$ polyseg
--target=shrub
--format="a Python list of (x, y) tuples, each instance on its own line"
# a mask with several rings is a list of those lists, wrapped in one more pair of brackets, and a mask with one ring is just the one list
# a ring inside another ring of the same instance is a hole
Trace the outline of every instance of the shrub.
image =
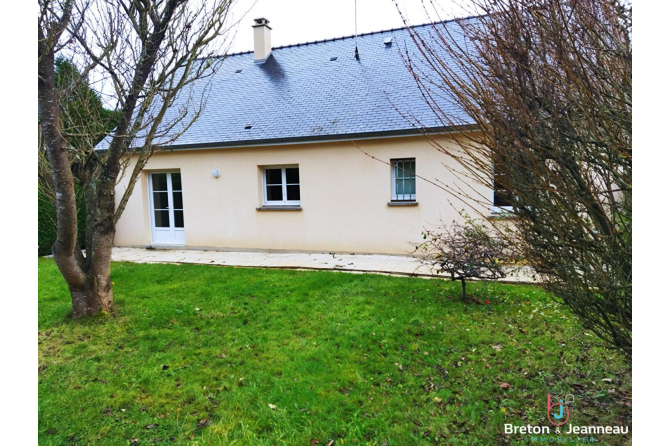
[(462, 285), (461, 299), (466, 300), (466, 280), (474, 278), (485, 280), (494, 280), (506, 277), (509, 266), (519, 261), (513, 244), (509, 242), (509, 238), (502, 232), (492, 230), (490, 227), (466, 217), (465, 224), (453, 222), (451, 226), (444, 226), (434, 231), (427, 230), (422, 234), (425, 242), (415, 245), (415, 257), (422, 263), (429, 266), (438, 273), (445, 273), (450, 274), (452, 280), (460, 280)]

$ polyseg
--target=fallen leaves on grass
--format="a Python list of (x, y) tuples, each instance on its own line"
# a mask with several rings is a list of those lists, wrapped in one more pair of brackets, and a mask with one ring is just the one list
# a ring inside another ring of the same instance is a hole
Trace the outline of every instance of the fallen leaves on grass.
[(505, 389), (511, 389), (512, 387), (509, 383), (503, 382), (499, 382), (498, 384), (500, 388)]

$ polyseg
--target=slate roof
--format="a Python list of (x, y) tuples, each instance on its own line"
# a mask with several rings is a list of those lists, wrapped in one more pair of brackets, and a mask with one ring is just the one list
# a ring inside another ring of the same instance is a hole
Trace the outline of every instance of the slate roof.
[[(254, 63), (252, 52), (227, 55), (215, 74), (208, 80), (210, 91), (204, 111), (198, 120), (170, 146), (174, 149), (255, 145), (414, 134), (419, 133), (416, 119), (428, 128), (443, 129), (444, 125), (427, 105), (414, 79), (405, 66), (401, 53), (406, 49), (415, 61), (420, 59), (407, 29), (402, 28), (335, 39), (273, 48), (271, 55), (262, 65)], [(468, 119), (445, 99), (437, 97), (442, 107), (468, 124)], [(183, 93), (165, 117), (166, 123), (178, 111), (187, 95)], [(423, 25), (413, 28), (429, 39), (431, 25)], [(458, 34), (461, 27), (454, 21), (445, 23), (451, 32)], [(203, 80), (194, 84), (195, 98), (206, 84)], [(359, 61), (354, 58), (356, 39), (360, 57)], [(393, 43), (389, 46), (383, 42), (390, 38)]]

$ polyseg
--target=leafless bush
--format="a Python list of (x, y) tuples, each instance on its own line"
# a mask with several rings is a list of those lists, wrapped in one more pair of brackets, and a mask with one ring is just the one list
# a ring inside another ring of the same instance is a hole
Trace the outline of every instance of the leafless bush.
[(472, 279), (489, 280), (495, 280), (506, 277), (510, 267), (519, 260), (513, 245), (510, 241), (509, 234), (504, 235), (497, 231), (492, 230), (489, 226), (467, 217), (464, 224), (454, 222), (449, 226), (444, 226), (436, 230), (426, 230), (423, 234), (424, 242), (416, 245), (414, 255), (423, 264), (431, 267), (434, 271), (451, 275), (451, 281), (460, 280), (462, 287), (461, 298), (466, 301), (466, 280)]

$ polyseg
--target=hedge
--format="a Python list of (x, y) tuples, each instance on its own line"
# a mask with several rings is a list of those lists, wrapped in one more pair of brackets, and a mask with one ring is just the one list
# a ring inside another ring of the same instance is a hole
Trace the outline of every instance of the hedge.
[[(38, 189), (38, 257), (52, 254), (52, 246), (56, 240), (57, 236), (56, 225), (56, 213), (53, 205), (40, 189)], [(78, 193), (77, 205), (78, 223), (79, 221), (78, 232), (78, 239), (82, 248), (86, 245), (84, 244), (85, 234), (85, 209), (82, 197)]]

